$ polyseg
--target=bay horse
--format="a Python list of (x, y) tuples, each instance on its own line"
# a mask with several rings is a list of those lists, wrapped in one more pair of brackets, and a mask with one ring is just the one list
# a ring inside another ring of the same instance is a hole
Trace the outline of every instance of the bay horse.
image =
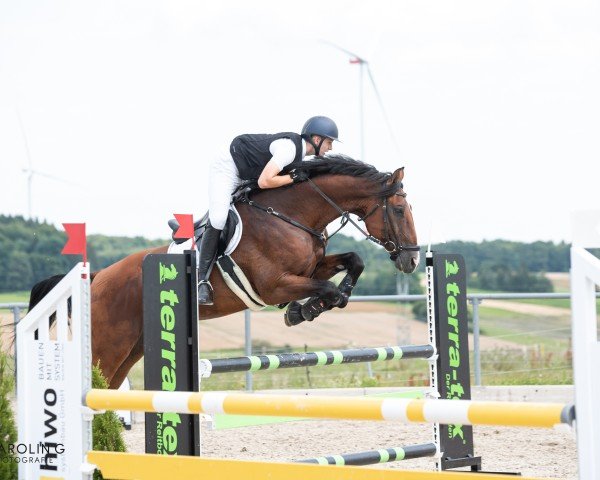
[[(344, 156), (333, 155), (293, 163), (285, 171), (295, 169), (310, 178), (303, 183), (251, 193), (251, 200), (235, 203), (244, 226), (240, 243), (231, 256), (248, 278), (254, 291), (269, 305), (290, 303), (285, 322), (291, 325), (313, 318), (323, 311), (335, 307), (344, 307), (364, 267), (358, 254), (351, 252), (326, 256), (322, 233), (329, 223), (340, 217), (359, 226), (348, 216), (351, 212), (365, 222), (367, 238), (385, 247), (399, 272), (412, 273), (419, 263), (419, 249), (411, 209), (403, 189), (404, 168), (400, 168), (391, 174), (379, 172), (375, 167)], [(147, 254), (167, 252), (166, 246), (134, 253), (91, 275), (92, 354), (94, 363), (99, 365), (111, 388), (118, 388), (131, 368), (143, 355), (142, 261)], [(213, 269), (210, 280), (214, 288), (214, 305), (199, 307), (199, 318), (204, 321), (244, 310), (247, 306), (227, 287), (218, 269)], [(62, 278), (56, 276), (36, 284), (32, 290), (30, 309)], [(340, 271), (346, 271), (346, 276), (338, 286), (328, 280)], [(303, 307), (294, 301), (312, 297)]]

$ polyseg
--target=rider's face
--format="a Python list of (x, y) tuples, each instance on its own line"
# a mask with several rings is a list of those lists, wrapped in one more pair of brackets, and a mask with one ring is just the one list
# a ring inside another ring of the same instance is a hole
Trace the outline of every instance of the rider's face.
[[(328, 152), (333, 149), (332, 148), (333, 140), (329, 138), (325, 138), (320, 148), (319, 155), (323, 155)], [(318, 146), (321, 141), (322, 137), (318, 136), (312, 136), (314, 143)]]

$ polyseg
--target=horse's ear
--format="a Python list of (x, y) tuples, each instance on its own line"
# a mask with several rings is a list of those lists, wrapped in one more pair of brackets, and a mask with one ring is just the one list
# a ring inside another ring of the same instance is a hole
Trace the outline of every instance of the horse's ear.
[(392, 173), (391, 183), (395, 183), (402, 182), (402, 181), (404, 177), (404, 167), (398, 168), (400, 169), (395, 170), (393, 174)]

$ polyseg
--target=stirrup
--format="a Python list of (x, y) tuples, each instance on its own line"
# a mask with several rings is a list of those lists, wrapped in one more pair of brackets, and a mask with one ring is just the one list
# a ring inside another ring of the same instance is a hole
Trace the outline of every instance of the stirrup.
[(201, 280), (198, 284), (197, 289), (198, 287), (198, 305), (213, 305), (213, 290), (212, 286), (209, 281), (205, 280)]

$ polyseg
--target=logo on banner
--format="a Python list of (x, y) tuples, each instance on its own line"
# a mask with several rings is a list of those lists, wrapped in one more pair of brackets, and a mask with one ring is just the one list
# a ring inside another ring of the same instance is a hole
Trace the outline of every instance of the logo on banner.
[[(168, 282), (173, 281), (178, 277), (177, 267), (173, 263), (168, 267), (159, 262), (159, 283), (164, 285), (159, 294), (161, 307), (160, 312), (161, 336), (161, 358), (162, 362), (161, 371), (162, 386), (161, 391), (176, 391), (177, 383), (177, 373), (176, 354), (177, 348), (175, 330), (177, 318), (174, 307), (179, 303), (179, 297), (173, 289), (169, 289)], [(166, 412), (157, 415), (157, 453), (171, 455), (177, 453), (178, 438), (177, 427), (181, 422), (180, 414)]]
[[(445, 291), (447, 296), (445, 314), (448, 324), (448, 342), (449, 340), (448, 353), (449, 365), (451, 370), (446, 376), (447, 399), (460, 399), (465, 395), (465, 390), (460, 381), (458, 370), (461, 364), (461, 347), (460, 338), (462, 334), (460, 330), (460, 324), (458, 319), (460, 315), (466, 315), (466, 312), (460, 312), (457, 298), (461, 293), (459, 285), (453, 280), (460, 274), (460, 268), (456, 260), (452, 261), (445, 260), (445, 272), (446, 286)], [(459, 437), (464, 441), (464, 433), (461, 425), (454, 424), (449, 426), (449, 435), (452, 439)]]

